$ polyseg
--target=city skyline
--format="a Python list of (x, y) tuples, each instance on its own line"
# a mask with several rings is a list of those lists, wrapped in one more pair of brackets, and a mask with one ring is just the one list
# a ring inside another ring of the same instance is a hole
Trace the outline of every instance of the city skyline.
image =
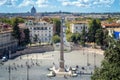
[(58, 11), (69, 12), (76, 12), (87, 13), (94, 12), (98, 13), (109, 12), (120, 12), (120, 0), (0, 0), (0, 13), (17, 13), (30, 12), (30, 9), (34, 6), (36, 8), (37, 12), (54, 12)]

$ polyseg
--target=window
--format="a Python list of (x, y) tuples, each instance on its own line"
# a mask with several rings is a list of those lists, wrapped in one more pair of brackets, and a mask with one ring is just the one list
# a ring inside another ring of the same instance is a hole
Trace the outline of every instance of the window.
[(47, 27), (45, 27), (45, 30), (47, 30)]
[(46, 23), (43, 24), (46, 25)]
[(40, 30), (40, 27), (36, 28), (39, 30)]
[(33, 29), (36, 30), (36, 28)]
[(75, 28), (78, 29), (78, 27)]
[(41, 30), (43, 30), (43, 27), (41, 27)]
[(81, 28), (82, 30), (82, 27)]
[(39, 30), (41, 30), (41, 27), (39, 27)]
[(47, 38), (45, 38), (45, 41), (47, 41)]

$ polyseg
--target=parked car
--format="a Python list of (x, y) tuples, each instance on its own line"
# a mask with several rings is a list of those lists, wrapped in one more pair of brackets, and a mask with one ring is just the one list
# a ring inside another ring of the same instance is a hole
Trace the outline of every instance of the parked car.
[(3, 56), (5, 57), (2, 57), (2, 62), (4, 62), (8, 60), (7, 57)]

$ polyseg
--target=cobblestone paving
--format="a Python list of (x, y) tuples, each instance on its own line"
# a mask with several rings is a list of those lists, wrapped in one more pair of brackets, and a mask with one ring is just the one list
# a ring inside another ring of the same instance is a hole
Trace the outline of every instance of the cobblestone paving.
[[(28, 63), (29, 67), (29, 80), (67, 80), (65, 79), (72, 80), (90, 80), (90, 76), (92, 75), (85, 75), (81, 74), (80, 76), (80, 74), (76, 77), (65, 77), (67, 78), (61, 77), (50, 77), (52, 78), (47, 77), (47, 75), (49, 72), (47, 69), (53, 65), (53, 62), (58, 68), (59, 62), (59, 51), (53, 51), (51, 52), (39, 53), (35, 53), (26, 55), (22, 55), (22, 56), (15, 58), (17, 59), (10, 60), (4, 63), (4, 65), (0, 65), (0, 80), (9, 80), (9, 73), (8, 67), (10, 64), (10, 75), (11, 79), (10, 80), (27, 80), (27, 66), (26, 66)], [(98, 68), (100, 65), (101, 60), (103, 60), (103, 55), (101, 54), (96, 54), (96, 59), (93, 52), (94, 51), (90, 51), (85, 49), (83, 53), (83, 50), (78, 51), (74, 51), (67, 53), (65, 53), (65, 67), (75, 67), (77, 65), (79, 66), (78, 70), (78, 74), (79, 72), (86, 73), (93, 73), (95, 63)], [(89, 63), (89, 66), (86, 65)]]

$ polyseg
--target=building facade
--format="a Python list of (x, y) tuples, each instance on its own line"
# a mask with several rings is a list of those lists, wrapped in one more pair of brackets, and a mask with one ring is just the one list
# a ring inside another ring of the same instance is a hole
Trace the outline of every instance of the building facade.
[(25, 23), (26, 27), (30, 30), (30, 38), (32, 43), (36, 42), (49, 43), (51, 42), (53, 34), (53, 24), (48, 23), (44, 21), (34, 22), (33, 20), (29, 20)]
[(108, 35), (111, 36), (113, 36), (114, 33), (116, 39), (120, 39), (120, 35), (119, 37), (120, 33), (119, 35), (120, 31), (120, 23), (105, 23), (107, 24), (102, 24), (102, 28), (105, 29), (109, 30), (108, 31)]
[(84, 22), (76, 22), (78, 23), (74, 23), (70, 24), (70, 31), (73, 33), (82, 33), (82, 32), (85, 27), (85, 31), (88, 32), (88, 24)]
[(14, 53), (17, 49), (18, 43), (17, 45), (17, 40), (13, 38), (11, 31), (3, 31), (5, 32), (0, 32), (0, 57), (5, 56), (9, 57), (9, 53), (10, 54)]

